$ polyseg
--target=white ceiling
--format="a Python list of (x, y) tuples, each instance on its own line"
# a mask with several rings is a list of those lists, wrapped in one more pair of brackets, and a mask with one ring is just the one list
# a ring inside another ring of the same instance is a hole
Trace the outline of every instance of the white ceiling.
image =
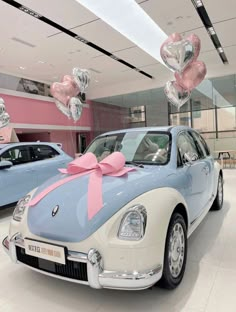
[[(73, 28), (73, 32), (89, 40), (135, 66), (154, 76), (152, 80), (132, 70), (110, 58), (57, 30), (1, 1), (0, 6), (1, 17), (0, 22), (1, 35), (0, 48), (0, 71), (11, 74), (49, 83), (60, 80), (63, 75), (70, 74), (73, 67), (92, 69), (91, 73), (92, 78), (88, 94), (89, 98), (98, 98), (160, 87), (173, 76), (171, 72), (153, 58), (83, 7), (73, 0), (19, 0), (20, 3), (32, 9), (66, 28)], [(188, 35), (193, 32), (200, 37), (202, 45), (201, 53), (199, 58), (206, 63), (208, 71), (207, 78), (236, 73), (236, 38), (233, 34), (236, 27), (236, 0), (219, 1), (213, 0), (203, 0), (205, 6), (212, 21), (229, 61), (229, 65), (223, 65), (207, 33), (190, 0), (167, 0), (163, 1), (149, 0), (145, 1), (139, 0), (140, 5), (151, 17), (168, 35), (175, 31)], [(36, 47), (30, 47), (13, 40), (14, 37), (25, 41)], [(20, 66), (26, 68), (20, 70)]]

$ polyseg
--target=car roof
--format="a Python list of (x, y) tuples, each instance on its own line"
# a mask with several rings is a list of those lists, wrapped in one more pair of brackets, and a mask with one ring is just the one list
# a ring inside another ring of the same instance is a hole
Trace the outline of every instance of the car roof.
[(107, 132), (100, 135), (101, 136), (103, 136), (115, 134), (127, 132), (132, 132), (147, 131), (152, 131), (169, 132), (175, 132), (175, 133), (183, 130), (190, 129), (192, 129), (186, 126), (162, 126), (160, 127), (146, 127), (132, 128), (124, 129), (113, 131)]
[(2, 144), (0, 142), (0, 149), (10, 146), (14, 146), (17, 145), (15, 146), (24, 145), (52, 145), (56, 146), (54, 145), (58, 146), (57, 143), (49, 142), (14, 142), (10, 143), (6, 143)]

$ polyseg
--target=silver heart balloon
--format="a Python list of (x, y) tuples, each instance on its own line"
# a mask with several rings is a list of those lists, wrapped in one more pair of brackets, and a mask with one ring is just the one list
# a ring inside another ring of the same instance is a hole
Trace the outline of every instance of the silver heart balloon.
[(181, 106), (187, 102), (190, 98), (191, 94), (191, 91), (187, 90), (186, 90), (177, 84), (176, 81), (168, 81), (165, 86), (164, 90), (166, 95), (168, 99), (173, 105), (177, 107), (178, 111), (179, 110)]
[(6, 113), (4, 113), (1, 115), (0, 116), (0, 128), (2, 128), (8, 125), (10, 121), (10, 117), (8, 113), (4, 112)]
[(0, 116), (5, 113), (5, 105), (2, 103), (0, 103)]
[(71, 114), (68, 106), (65, 106), (64, 104), (57, 100), (55, 100), (56, 107), (65, 115), (69, 118), (71, 118)]
[(75, 68), (74, 68), (72, 73), (75, 81), (79, 87), (82, 94), (83, 93), (84, 93), (87, 88), (88, 88), (90, 80), (90, 75), (89, 71), (85, 69)]
[(77, 97), (72, 97), (69, 102), (69, 107), (71, 115), (72, 118), (75, 122), (79, 120), (82, 114), (83, 106), (83, 105), (79, 98)]
[(195, 52), (194, 49), (194, 45), (188, 40), (185, 39), (180, 41), (174, 42), (170, 42), (162, 45), (160, 53), (163, 60), (167, 67), (175, 71), (181, 72), (193, 61)]

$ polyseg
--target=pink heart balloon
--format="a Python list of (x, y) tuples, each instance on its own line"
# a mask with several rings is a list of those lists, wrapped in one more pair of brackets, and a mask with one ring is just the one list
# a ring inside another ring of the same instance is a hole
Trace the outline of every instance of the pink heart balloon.
[(201, 46), (201, 41), (197, 35), (193, 34), (191, 34), (191, 35), (187, 37), (187, 41), (188, 40), (193, 44), (194, 48), (194, 55), (193, 59), (194, 61), (197, 60), (198, 57), (200, 52)]
[(67, 75), (65, 76), (64, 76), (61, 83), (57, 82), (53, 83), (51, 86), (50, 90), (53, 97), (61, 103), (65, 104), (63, 105), (68, 105), (70, 98), (75, 96), (79, 93), (79, 89), (77, 85), (72, 77), (68, 75)]
[(194, 61), (180, 74), (176, 72), (175, 75), (175, 76), (177, 83), (185, 89), (187, 90), (191, 90), (193, 89), (202, 82), (203, 79), (205, 78), (207, 71), (205, 63), (204, 63), (200, 61)]
[(180, 41), (182, 40), (182, 36), (178, 33), (174, 33), (172, 34), (163, 42), (162, 46), (169, 43), (174, 42)]
[(76, 83), (74, 78), (73, 77), (69, 75), (65, 75), (64, 77), (63, 75), (62, 82), (67, 82), (65, 81), (70, 82), (71, 82), (72, 85), (79, 90), (79, 88)]

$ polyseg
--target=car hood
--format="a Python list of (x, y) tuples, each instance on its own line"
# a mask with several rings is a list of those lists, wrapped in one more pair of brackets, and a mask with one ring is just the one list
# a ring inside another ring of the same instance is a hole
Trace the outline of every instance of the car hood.
[[(129, 173), (122, 177), (103, 176), (102, 181), (102, 190), (103, 206), (99, 212), (90, 220), (88, 220), (87, 201), (87, 194), (89, 175), (85, 175), (64, 184), (52, 191), (34, 206), (28, 208), (28, 227), (33, 234), (49, 239), (67, 242), (78, 242), (85, 239), (91, 235), (118, 211), (125, 205), (135, 198), (144, 193), (153, 189), (166, 186), (166, 177), (171, 174), (171, 170), (166, 166), (148, 166), (148, 168), (139, 168), (135, 171)], [(40, 186), (34, 195), (34, 197), (50, 185), (65, 177), (64, 175), (57, 175)], [(52, 217), (52, 210), (59, 204), (59, 209), (56, 215)]]

